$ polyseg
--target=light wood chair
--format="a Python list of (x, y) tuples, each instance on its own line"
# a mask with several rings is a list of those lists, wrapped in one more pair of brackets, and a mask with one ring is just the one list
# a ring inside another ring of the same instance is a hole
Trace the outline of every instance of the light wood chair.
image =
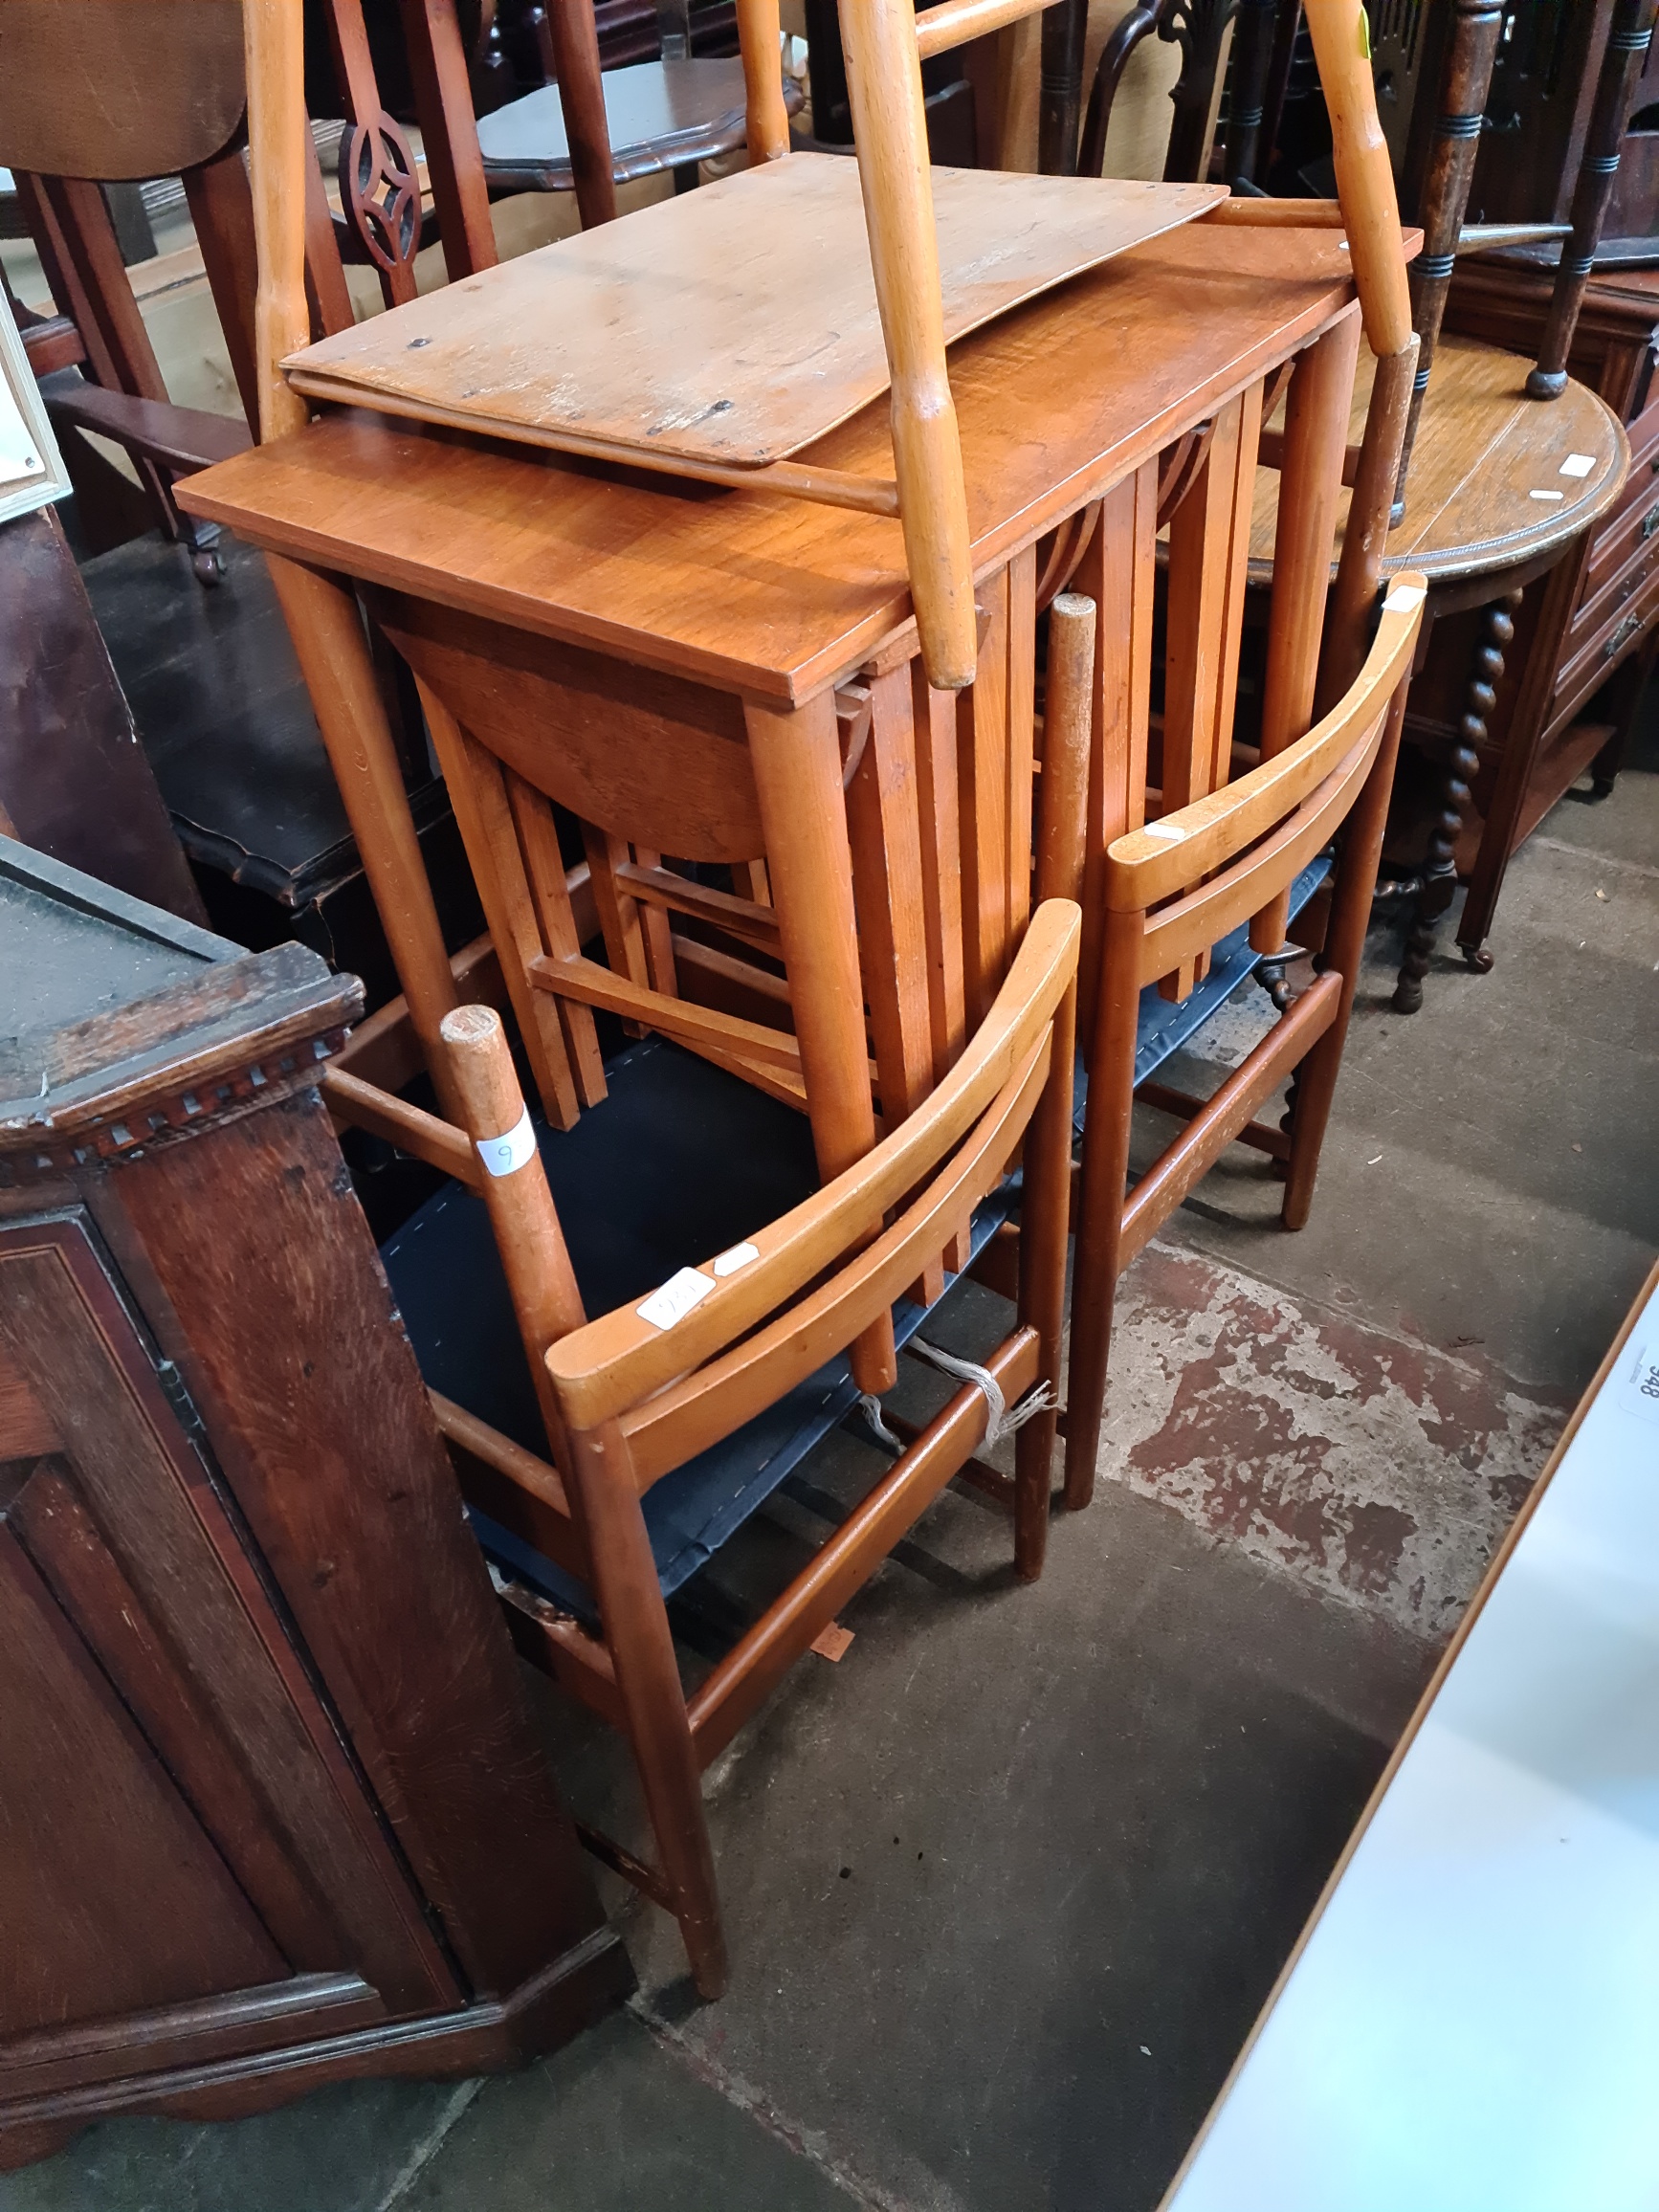
[[(1095, 998), (1084, 1047), (1089, 1082), (1077, 1207), (1066, 1428), (1066, 1503), (1075, 1509), (1091, 1497), (1099, 1449), (1116, 1280), (1228, 1144), (1242, 1141), (1284, 1162), (1283, 1226), (1298, 1229), (1306, 1221), (1355, 993), (1426, 586), (1407, 574), (1392, 583), (1370, 652), (1355, 683), (1306, 735), (1197, 802), (1166, 812), (1111, 844), (1100, 888), (1103, 928)], [(1254, 965), (1251, 943), (1279, 936), (1294, 883), (1337, 837), (1340, 841), (1316, 981), (1289, 1004), (1266, 1037), (1208, 1100), (1195, 1099), (1146, 1080), (1167, 1043), (1157, 1018), (1168, 1002), (1225, 995), (1229, 967), (1238, 985)], [(1131, 1112), (1137, 1095), (1185, 1121), (1183, 1131), (1128, 1189)], [(1252, 1117), (1290, 1074), (1294, 1080), (1285, 1130), (1269, 1128)]]
[[(442, 1028), (481, 1175), (477, 1174), (552, 1463), (447, 1397), (435, 1401), (471, 1500), (501, 1535), (497, 1550), (518, 1570), (500, 1581), (521, 1647), (630, 1740), (656, 1845), (654, 1866), (588, 1832), (590, 1847), (678, 1918), (698, 1988), (712, 1998), (725, 1986), (725, 1951), (698, 1776), (953, 1477), (962, 1476), (1013, 1513), (1016, 1572), (1026, 1580), (1040, 1573), (1047, 1533), (1064, 1287), (1078, 914), (1062, 899), (1039, 907), (1003, 988), (949, 1075), (922, 1107), (852, 1169), (724, 1253), (700, 1253), (656, 1291), (588, 1321), (499, 1020), (489, 1008), (460, 1007)], [(958, 1387), (925, 1427), (901, 1429), (895, 1463), (688, 1697), (683, 1688), (664, 1600), (689, 1546), (703, 1559), (755, 1511), (799, 1456), (797, 1434), (785, 1453), (776, 1423), (822, 1436), (847, 1412), (854, 1395), (842, 1354), (879, 1318), (909, 1313), (903, 1335), (922, 1318), (905, 1294), (968, 1234), (977, 1208), (1006, 1202), (1005, 1174), (1023, 1146), (1020, 1269), (1015, 1324), (983, 1362), (947, 1369)], [(388, 1247), (387, 1269), (424, 1360), (420, 1294), (404, 1282), (405, 1257)], [(987, 1440), (1016, 1428), (1012, 1479), (977, 1458)], [(445, 1253), (451, 1303), (476, 1304), (476, 1284), (456, 1282)]]

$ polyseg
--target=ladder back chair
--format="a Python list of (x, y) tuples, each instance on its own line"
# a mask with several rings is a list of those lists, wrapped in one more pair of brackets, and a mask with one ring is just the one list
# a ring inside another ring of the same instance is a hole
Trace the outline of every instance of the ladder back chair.
[[(654, 1866), (588, 1832), (589, 1847), (677, 1917), (699, 1991), (712, 1999), (725, 1987), (725, 1951), (698, 1776), (953, 1477), (961, 1475), (1012, 1512), (1019, 1576), (1038, 1575), (1046, 1543), (1064, 1289), (1077, 910), (1061, 899), (1042, 905), (985, 1019), (928, 1103), (845, 1174), (721, 1253), (700, 1253), (651, 1294), (588, 1320), (499, 1020), (489, 1008), (457, 1008), (443, 1024), (492, 1228), (551, 1462), (445, 1397), (435, 1402), (476, 1510), (519, 1536), (498, 1547), (516, 1572), (498, 1578), (522, 1648), (630, 1741), (656, 1846)], [(798, 1455), (780, 1449), (777, 1415), (814, 1396), (813, 1435), (825, 1435), (855, 1399), (841, 1355), (882, 1316), (920, 1316), (904, 1299), (997, 1195), (1021, 1146), (1024, 1227), (1015, 1324), (983, 1362), (953, 1364), (909, 1338), (956, 1386), (926, 1425), (901, 1433), (893, 1465), (687, 1698), (664, 1603), (695, 1521), (702, 1559), (762, 1504)], [(387, 1267), (421, 1350), (420, 1299), (405, 1288), (401, 1251), (388, 1247)], [(1012, 1479), (976, 1456), (1008, 1428), (1017, 1430)]]

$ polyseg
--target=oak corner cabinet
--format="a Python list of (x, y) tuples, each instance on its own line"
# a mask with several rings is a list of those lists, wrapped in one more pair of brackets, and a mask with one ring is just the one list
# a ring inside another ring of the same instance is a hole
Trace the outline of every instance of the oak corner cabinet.
[(546, 1763), (444, 1447), (316, 1085), (357, 1007), (358, 986), (297, 944), (254, 956), (0, 837), (0, 2165), (42, 2156), (90, 2119), (118, 2111), (232, 2117), (349, 2075), (465, 2073), (511, 2065), (564, 2040), (631, 1988), (626, 1953), (605, 1920)]

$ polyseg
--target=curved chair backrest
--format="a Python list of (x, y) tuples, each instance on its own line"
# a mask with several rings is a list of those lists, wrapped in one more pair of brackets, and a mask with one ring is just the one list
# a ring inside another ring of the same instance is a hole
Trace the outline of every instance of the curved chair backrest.
[(173, 0), (79, 0), (71, 8), (56, 0), (9, 0), (0, 12), (0, 136), (6, 166), (33, 173), (113, 182), (181, 175), (218, 155), (238, 131), (244, 107), (243, 19), (240, 0), (196, 0), (183, 8)]
[(1377, 756), (1393, 697), (1409, 672), (1427, 589), (1421, 578), (1407, 573), (1394, 581), (1364, 668), (1338, 704), (1295, 743), (1202, 800), (1115, 841), (1108, 852), (1103, 885), (1108, 915), (1134, 918), (1140, 923), (1137, 990), (1206, 952), (1244, 919), (1272, 907), (1346, 816)]
[(960, 1232), (976, 1206), (1000, 1181), (1046, 1081), (1055, 1012), (1075, 970), (1081, 920), (1076, 905), (1057, 898), (1039, 907), (989, 1014), (944, 1081), (877, 1147), (811, 1198), (750, 1239), (754, 1256), (716, 1280), (685, 1317), (668, 1329), (626, 1307), (563, 1338), (545, 1355), (563, 1424), (572, 1438), (619, 1421), (640, 1490), (778, 1399), (857, 1338)]

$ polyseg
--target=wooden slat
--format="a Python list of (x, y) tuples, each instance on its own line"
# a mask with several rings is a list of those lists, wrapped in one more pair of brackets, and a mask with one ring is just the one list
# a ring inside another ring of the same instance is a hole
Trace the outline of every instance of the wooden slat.
[(1145, 960), (1163, 962), (1144, 970), (1140, 981), (1147, 984), (1184, 966), (1245, 919), (1254, 908), (1290, 882), (1331, 837), (1351, 804), (1354, 788), (1371, 769), (1387, 718), (1385, 705), (1360, 745), (1278, 829), (1230, 867), (1157, 913), (1144, 934)]
[[(777, 917), (768, 904), (694, 882), (659, 866), (638, 860), (621, 865), (615, 872), (616, 884), (643, 903), (712, 922), (722, 930), (777, 957), (781, 941)], [(741, 866), (752, 883), (755, 870), (763, 884), (765, 873), (763, 861), (733, 865), (734, 878)]]
[(955, 697), (930, 688), (918, 657), (912, 660), (913, 723), (921, 849), (922, 918), (927, 953), (929, 1007), (935, 1079), (940, 1079), (960, 1055), (966, 1036)]
[[(550, 804), (542, 794), (509, 768), (503, 769), (505, 787), (517, 830), (530, 895), (539, 920), (542, 944), (554, 960), (578, 957), (582, 943)], [(560, 1000), (561, 1025), (580, 1103), (586, 1108), (599, 1104), (608, 1092), (591, 1011), (575, 1002)]]
[(1422, 578), (1408, 574), (1396, 581), (1360, 675), (1338, 705), (1296, 744), (1179, 814), (1171, 814), (1115, 842), (1108, 858), (1102, 894), (1108, 907), (1126, 912), (1157, 905), (1243, 852), (1325, 780), (1382, 715), (1401, 679), (1407, 674), (1422, 617), (1425, 590)]
[(1009, 575), (1005, 567), (981, 584), (979, 603), (984, 622), (975, 684), (958, 697), (958, 769), (965, 1003), (970, 1023), (982, 1021), (1001, 984), (1008, 938), (1007, 874), (1007, 800)]
[(501, 960), (503, 977), (547, 1119), (558, 1130), (572, 1128), (579, 1113), (578, 1095), (556, 1005), (529, 986), (528, 968), (543, 952), (539, 921), (531, 897), (500, 763), (463, 730), (438, 697), (417, 677), (419, 696), (490, 930)]
[(1032, 835), (1035, 687), (1036, 556), (1034, 543), (1014, 557), (1008, 568), (1007, 784), (1006, 813), (1007, 835), (1007, 923), (1010, 944), (1019, 942), (1030, 915), (1033, 850)]
[[(1261, 758), (1269, 761), (1307, 733), (1312, 724), (1360, 330), (1357, 306), (1297, 359), (1287, 398), (1260, 737)], [(1258, 952), (1276, 952), (1283, 943), (1290, 915), (1283, 896), (1251, 920), (1250, 942)]]
[(484, 1171), (464, 1131), (337, 1067), (324, 1070), (320, 1083), (324, 1101), (336, 1122), (365, 1129), (472, 1187), (479, 1186)]
[[(658, 903), (639, 902), (648, 973), (653, 989), (672, 997), (677, 993), (672, 931), (668, 914)], [(661, 854), (637, 845), (634, 850), (635, 863), (648, 874), (661, 874)]]
[(861, 972), (870, 1020), (884, 1120), (890, 1129), (920, 1104), (933, 1083), (926, 944), (922, 912), (922, 870), (909, 671), (901, 670), (873, 679), (871, 734), (847, 795)]
[(692, 1047), (703, 1040), (742, 1060), (800, 1073), (800, 1050), (795, 1038), (782, 1031), (734, 1018), (654, 990), (583, 957), (560, 961), (537, 956), (526, 964), (527, 980), (540, 991), (568, 997), (589, 1006), (602, 1006), (644, 1029), (655, 1029)]
[[(1176, 810), (1213, 791), (1223, 780), (1229, 759), (1249, 550), (1249, 536), (1263, 394), (1257, 383), (1218, 412), (1211, 445), (1194, 490), (1176, 510), (1169, 529), (1168, 614), (1161, 785), (1165, 808)], [(1208, 963), (1204, 956), (1163, 981), (1165, 996), (1184, 998)]]
[[(918, 1107), (934, 1083), (923, 898), (911, 672), (901, 668), (873, 678), (871, 731), (847, 794), (861, 973), (874, 1045), (883, 1119), (890, 1130)], [(915, 1290), (918, 1303), (930, 1306), (943, 1292), (943, 1259), (934, 1258)]]

